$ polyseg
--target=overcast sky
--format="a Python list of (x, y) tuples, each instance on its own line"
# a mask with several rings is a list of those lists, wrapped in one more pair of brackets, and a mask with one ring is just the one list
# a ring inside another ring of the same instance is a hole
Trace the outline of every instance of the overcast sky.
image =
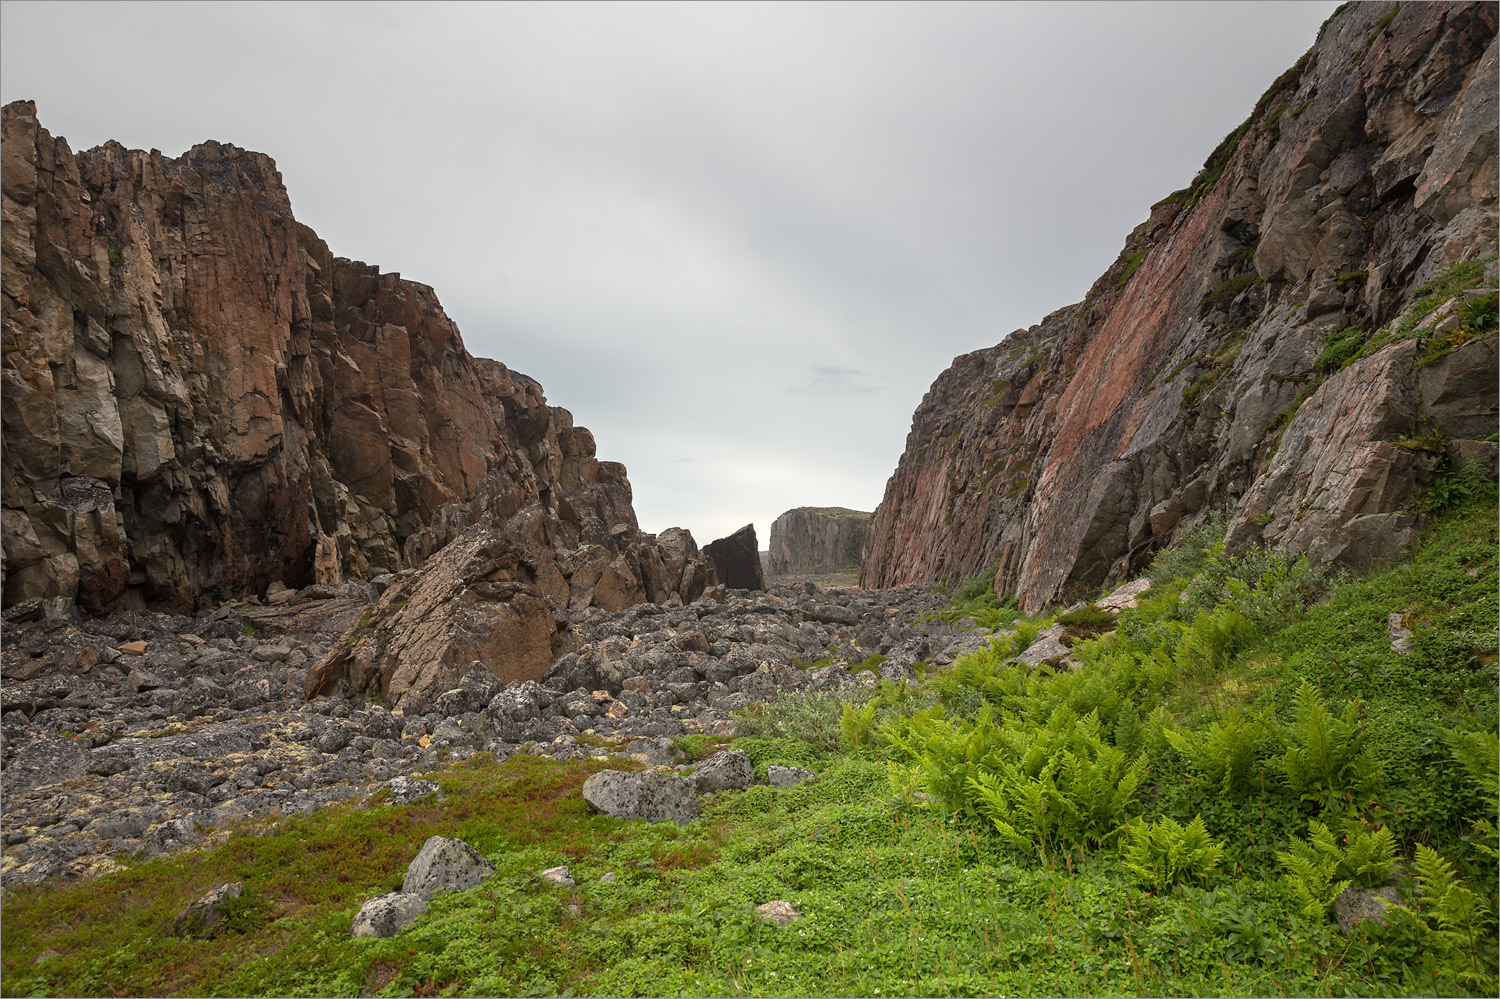
[(1310, 46), (1334, 1), (1256, 3), (435, 4), (0, 3), (0, 99), (36, 99), (42, 124), (80, 150), (109, 139), (175, 154), (210, 137), (275, 157), (297, 214), (335, 251), (433, 286), (475, 355), (494, 357), (542, 382), (549, 400), (595, 432), (601, 457), (627, 464), (642, 527), (687, 526), (702, 544), (753, 521), (764, 549), (773, 518), (796, 505), (841, 505), (870, 511), (880, 500), (924, 391), (956, 355), (992, 344), (1083, 296), (1154, 202), (1188, 182), (1219, 140), (1246, 116), (1263, 90)]

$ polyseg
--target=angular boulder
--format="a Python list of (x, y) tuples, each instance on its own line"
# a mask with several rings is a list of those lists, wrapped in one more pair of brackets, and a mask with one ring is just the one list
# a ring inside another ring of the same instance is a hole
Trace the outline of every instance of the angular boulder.
[(684, 825), (698, 818), (697, 788), (691, 779), (649, 771), (635, 773), (607, 770), (590, 776), (581, 788), (585, 800), (599, 812), (620, 819), (659, 821), (670, 820)]
[(785, 788), (795, 786), (814, 777), (814, 773), (803, 768), (774, 765), (767, 765), (767, 783), (773, 787)]
[(387, 938), (393, 936), (416, 921), (427, 910), (427, 901), (420, 896), (403, 892), (392, 892), (370, 900), (363, 905), (352, 921), (350, 932), (353, 937)]
[(173, 936), (197, 939), (212, 939), (221, 933), (230, 911), (231, 903), (242, 896), (244, 886), (242, 881), (219, 886), (190, 905), (174, 919), (171, 932)]
[(461, 840), (434, 836), (428, 839), (409, 867), (401, 889), (404, 893), (418, 896), (425, 900), (440, 892), (464, 890), (478, 885), (495, 870), (473, 847)]
[(698, 764), (693, 774), (693, 780), (700, 793), (731, 789), (742, 790), (754, 785), (753, 767), (747, 753), (742, 750), (725, 750), (713, 754)]

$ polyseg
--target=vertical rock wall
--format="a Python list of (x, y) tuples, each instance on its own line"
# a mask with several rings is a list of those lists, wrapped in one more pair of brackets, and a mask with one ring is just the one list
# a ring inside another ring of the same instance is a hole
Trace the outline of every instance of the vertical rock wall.
[(593, 436), (544, 399), (540, 385), (496, 362), (472, 358), (431, 288), (333, 254), (311, 230), (295, 221), (281, 176), (268, 156), (209, 141), (176, 158), (110, 144), (76, 154), (39, 124), (33, 104), (19, 101), (3, 108), (3, 359), (3, 598), (6, 605), (32, 597), (69, 596), (95, 614), (123, 605), (188, 610), (281, 582), (292, 585), (366, 576), (418, 564), (481, 515), (508, 519), (528, 508), (532, 539), (562, 548), (634, 537), (636, 525), (624, 467), (596, 460)]
[[(1496, 426), (1496, 344), (1492, 322), (1474, 318), (1496, 285), (1496, 7), (1485, 3), (1346, 4), (1324, 25), (1312, 50), (1267, 90), (1249, 118), (1215, 150), (1192, 185), (1157, 204), (1086, 298), (991, 348), (958, 357), (925, 397), (872, 525), (861, 572), (864, 585), (963, 580), (987, 572), (1027, 610), (1103, 586), (1133, 572), (1185, 527), (1225, 504), (1240, 511), (1230, 533), (1235, 544), (1285, 542), (1354, 560), (1387, 554), (1418, 527), (1409, 502), (1458, 453), (1481, 449)], [(1339, 374), (1340, 365), (1359, 352), (1367, 356)]]

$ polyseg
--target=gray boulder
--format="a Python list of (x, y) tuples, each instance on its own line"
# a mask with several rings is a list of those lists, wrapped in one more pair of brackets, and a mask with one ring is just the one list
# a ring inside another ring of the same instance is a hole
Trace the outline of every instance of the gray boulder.
[(413, 923), (427, 908), (427, 902), (420, 896), (403, 892), (393, 892), (370, 900), (364, 904), (354, 918), (350, 930), (351, 936), (381, 938), (391, 937)]
[(636, 773), (608, 770), (589, 776), (582, 788), (583, 797), (594, 809), (615, 818), (653, 821), (670, 820), (683, 824), (696, 820), (698, 816), (696, 785), (692, 780), (651, 771)]
[(815, 776), (812, 772), (801, 768), (775, 765), (767, 765), (767, 783), (774, 787), (791, 787), (810, 779)]
[(1063, 625), (1055, 625), (1037, 636), (1028, 648), (1017, 657), (1020, 662), (1030, 667), (1034, 667), (1044, 664), (1054, 664), (1066, 659), (1070, 653), (1070, 649), (1062, 643), (1061, 638), (1067, 631)]
[(713, 754), (699, 764), (693, 774), (693, 780), (700, 793), (731, 789), (745, 789), (754, 785), (753, 767), (746, 752), (742, 750), (725, 750)]
[(440, 787), (434, 782), (416, 779), (402, 775), (394, 777), (386, 784), (392, 805), (402, 805), (414, 802), (429, 794), (440, 793)]
[(476, 886), (495, 870), (473, 847), (460, 840), (434, 836), (428, 839), (409, 867), (402, 888), (403, 892), (420, 896), (424, 901), (441, 892), (462, 890)]

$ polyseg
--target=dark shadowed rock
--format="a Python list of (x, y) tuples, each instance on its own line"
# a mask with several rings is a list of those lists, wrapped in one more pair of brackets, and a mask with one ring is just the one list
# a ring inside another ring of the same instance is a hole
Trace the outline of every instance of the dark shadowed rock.
[(712, 542), (704, 548), (704, 552), (712, 561), (717, 572), (718, 581), (733, 589), (758, 590), (765, 589), (753, 523), (749, 524), (729, 536)]

